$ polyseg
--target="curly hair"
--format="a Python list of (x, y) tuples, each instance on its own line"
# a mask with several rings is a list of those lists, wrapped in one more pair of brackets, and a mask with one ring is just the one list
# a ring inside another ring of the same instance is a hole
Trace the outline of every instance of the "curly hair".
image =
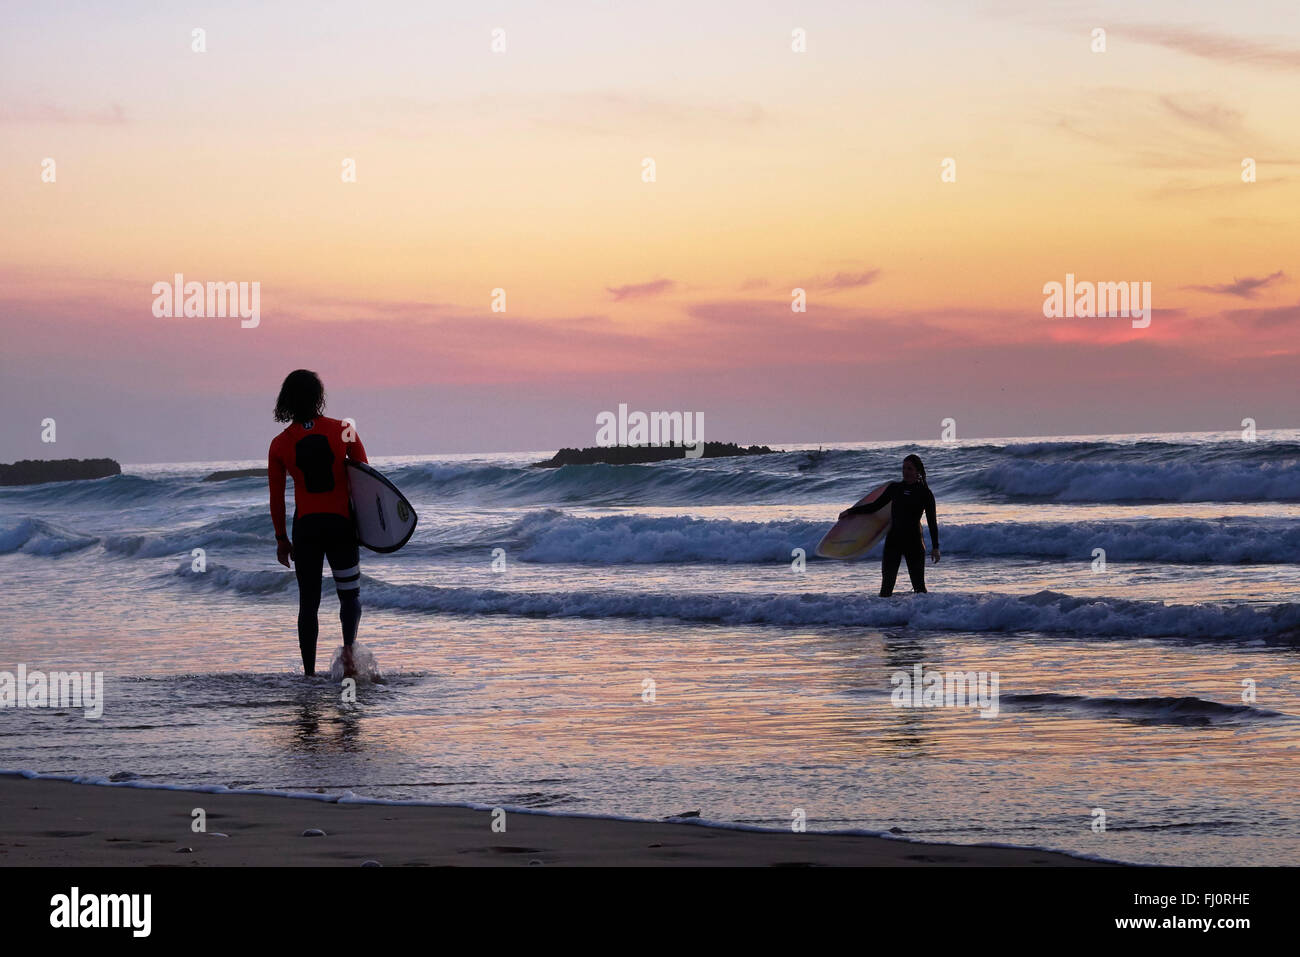
[(274, 417), (277, 422), (304, 422), (322, 416), (325, 407), (326, 395), (322, 382), (314, 371), (299, 369), (290, 373), (284, 380), (275, 405)]

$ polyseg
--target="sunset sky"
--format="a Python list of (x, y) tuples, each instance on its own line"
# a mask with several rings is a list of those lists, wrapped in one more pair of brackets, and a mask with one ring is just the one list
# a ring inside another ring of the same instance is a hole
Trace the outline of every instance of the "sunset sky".
[[(534, 449), (594, 444), (597, 412), (619, 407), (703, 412), (707, 439), (773, 443), (938, 438), (941, 418), (956, 418), (959, 437), (1234, 429), (1249, 415), (1261, 429), (1300, 426), (1295, 385), (1300, 336), (1300, 3), (1276, 2), (698, 3), (378, 3), (68, 4), (7, 6), (0, 38), (0, 405), (0, 460), (109, 455), (125, 463), (258, 458), (278, 428), (269, 415), (281, 378), (298, 366), (318, 370), (331, 394), (330, 415), (354, 417), (372, 455)], [(1125, 319), (1044, 319), (1042, 287), (1071, 273), (1081, 280), (1151, 282), (1155, 309), (1149, 329)], [(155, 318), (151, 287), (178, 274), (203, 282), (261, 282), (261, 325), (243, 330), (237, 318)], [(40, 442), (42, 418), (57, 419), (58, 443)], [(807, 289), (808, 312), (791, 312), (792, 288)], [(807, 53), (791, 52), (794, 29), (807, 30)], [(496, 287), (506, 290), (507, 312), (490, 311)], [(191, 51), (193, 29), (206, 30), (206, 52)], [(642, 182), (644, 157), (655, 160), (657, 181)], [(1257, 182), (1242, 182), (1244, 158), (1255, 160)], [(1091, 51), (1096, 27), (1106, 29), (1106, 52)], [(941, 182), (941, 162), (951, 157), (957, 181)], [(341, 180), (344, 160), (356, 160), (356, 183)], [(493, 28), (504, 30), (506, 52), (492, 52)], [(55, 160), (56, 182), (42, 182), (44, 159)]]

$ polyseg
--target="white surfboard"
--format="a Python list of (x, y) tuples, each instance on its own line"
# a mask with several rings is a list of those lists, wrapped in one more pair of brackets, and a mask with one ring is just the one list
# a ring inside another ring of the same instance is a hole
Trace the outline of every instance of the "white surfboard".
[(410, 503), (391, 481), (368, 464), (348, 459), (346, 463), (356, 531), (359, 544), (373, 551), (384, 553), (397, 551), (409, 540), (417, 525), (417, 515)]

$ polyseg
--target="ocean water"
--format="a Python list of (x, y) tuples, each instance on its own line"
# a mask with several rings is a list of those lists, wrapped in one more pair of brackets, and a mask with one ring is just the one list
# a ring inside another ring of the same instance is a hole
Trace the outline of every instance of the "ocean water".
[[(1016, 843), (1145, 863), (1275, 865), (1300, 861), (1300, 432), (1263, 432), (1250, 444), (1234, 433), (838, 445), (817, 463), (793, 448), (758, 457), (537, 470), (527, 466), (551, 453), (373, 459), (409, 496), (422, 518), (412, 542), (393, 556), (362, 552), (362, 641), (377, 657), (386, 681), (362, 684), (352, 705), (328, 676), (302, 676), (295, 631), (297, 591), (292, 573), (277, 565), (263, 478), (200, 482), (209, 471), (262, 464), (254, 461), (131, 466), (111, 479), (0, 490), (1, 669), (104, 671), (106, 700), (98, 720), (75, 708), (0, 708), (0, 768), (182, 786), (226, 786), (654, 818), (695, 811), (710, 820), (788, 829), (801, 816), (809, 830), (862, 829), (927, 840)], [(938, 503), (943, 561), (926, 565), (930, 594), (912, 596), (904, 567), (895, 597), (879, 599), (879, 549), (856, 563), (816, 560), (811, 551), (837, 513), (877, 483), (898, 477), (903, 455), (923, 456)], [(897, 706), (892, 677), (920, 668), (997, 674), (997, 708)], [(339, 646), (336, 599), (325, 583), (318, 669)]]

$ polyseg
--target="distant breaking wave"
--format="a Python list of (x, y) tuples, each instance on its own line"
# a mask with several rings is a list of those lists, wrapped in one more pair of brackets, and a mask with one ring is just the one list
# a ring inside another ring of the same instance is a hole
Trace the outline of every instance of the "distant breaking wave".
[[(514, 560), (531, 563), (597, 565), (684, 563), (737, 564), (790, 562), (794, 548), (802, 548), (812, 561), (813, 550), (834, 516), (822, 522), (795, 521), (752, 522), (634, 514), (586, 517), (544, 508), (496, 528), (434, 527), (423, 528), (402, 554), (423, 557), (487, 554), (493, 547), (505, 547)], [(1156, 562), (1175, 564), (1275, 564), (1300, 562), (1300, 521), (1241, 517), (1220, 519), (1155, 519), (1116, 521), (981, 523), (957, 525), (941, 522), (941, 542), (948, 557), (1031, 558), (1071, 562), (1091, 562), (1093, 548), (1104, 548), (1109, 563)], [(260, 513), (228, 516), (211, 523), (166, 533), (92, 536), (33, 517), (0, 526), (0, 555), (16, 552), (53, 557), (100, 545), (110, 554), (141, 559), (186, 554), (194, 548), (268, 549), (272, 540), (268, 518)]]
[[(1231, 564), (1300, 562), (1300, 522), (1272, 519), (1157, 519), (1117, 522), (946, 524), (940, 519), (940, 540), (948, 556), (1031, 557), (1090, 562), (1093, 548), (1105, 548), (1109, 562), (1150, 562)], [(540, 563), (633, 564), (675, 562), (750, 563), (790, 561), (792, 548), (803, 548), (809, 556), (834, 519), (832, 514), (825, 522), (786, 521), (754, 522), (634, 515), (588, 518), (547, 510), (521, 518), (492, 541), (515, 549), (518, 560)]]
[(996, 465), (967, 476), (957, 486), (982, 491), (1009, 500), (1035, 500), (1068, 503), (1108, 502), (1292, 502), (1300, 500), (1300, 464), (1291, 463), (1243, 462), (1204, 465), (1185, 462), (1154, 462), (1143, 464), (1118, 464), (1107, 462), (1025, 463)]
[(30, 555), (55, 556), (84, 549), (94, 545), (100, 540), (93, 536), (83, 535), (35, 518), (25, 518), (6, 528), (0, 528), (0, 554), (8, 554), (21, 551)]
[(242, 516), (221, 520), (194, 528), (156, 534), (114, 534), (99, 536), (84, 534), (38, 518), (29, 517), (0, 528), (0, 554), (21, 553), (52, 557), (84, 550), (100, 544), (109, 554), (140, 558), (158, 558), (189, 551), (197, 547), (210, 549), (221, 546), (264, 547), (275, 539), (267, 531), (270, 518)]
[[(1300, 502), (1300, 444), (1293, 442), (1116, 442), (1050, 441), (920, 447), (939, 500), (1076, 503), (1169, 502)], [(804, 502), (843, 507), (880, 482), (898, 478), (901, 454), (919, 447), (902, 445), (893, 448), (831, 449), (815, 464), (802, 452), (618, 466), (592, 465), (539, 469), (484, 460), (406, 464), (385, 470), (424, 515), (443, 502), (473, 505), (681, 506)], [(0, 500), (42, 507), (122, 508), (154, 511), (211, 502), (217, 496), (264, 494), (265, 479), (252, 477), (207, 484), (199, 474), (155, 478), (129, 474), (99, 480), (3, 489)]]
[[(922, 630), (980, 632), (1037, 632), (1077, 636), (1176, 638), (1196, 640), (1277, 640), (1300, 645), (1300, 604), (1288, 603), (1265, 607), (1206, 604), (1174, 605), (1146, 601), (1077, 597), (1045, 590), (1029, 596), (949, 594), (908, 595), (886, 600), (855, 595), (807, 593), (801, 595), (732, 593), (668, 594), (624, 590), (544, 592), (390, 584), (362, 575), (366, 606), (433, 614), (494, 615), (552, 618), (660, 618), (726, 625), (909, 627)], [(292, 594), (295, 580), (290, 572), (240, 570), (209, 564), (205, 572), (195, 574), (185, 562), (172, 574), (191, 585), (250, 595)]]
[[(1300, 461), (1292, 445), (1287, 455), (1239, 443), (1228, 452), (1217, 447), (1163, 446), (1135, 456), (1129, 448), (1084, 445), (1060, 462), (1049, 450), (1015, 446), (1004, 449), (926, 450), (927, 465), (937, 497), (966, 501), (1040, 501), (1057, 503), (1188, 502), (1300, 502)], [(795, 453), (775, 454), (753, 459), (671, 462), (634, 466), (571, 466), (550, 470), (496, 467), (411, 466), (394, 478), (411, 495), (423, 491), (432, 497), (509, 504), (660, 505), (786, 502), (849, 503), (877, 483), (897, 478), (896, 452), (843, 450), (827, 454), (825, 464), (814, 471), (798, 471), (804, 456)]]

